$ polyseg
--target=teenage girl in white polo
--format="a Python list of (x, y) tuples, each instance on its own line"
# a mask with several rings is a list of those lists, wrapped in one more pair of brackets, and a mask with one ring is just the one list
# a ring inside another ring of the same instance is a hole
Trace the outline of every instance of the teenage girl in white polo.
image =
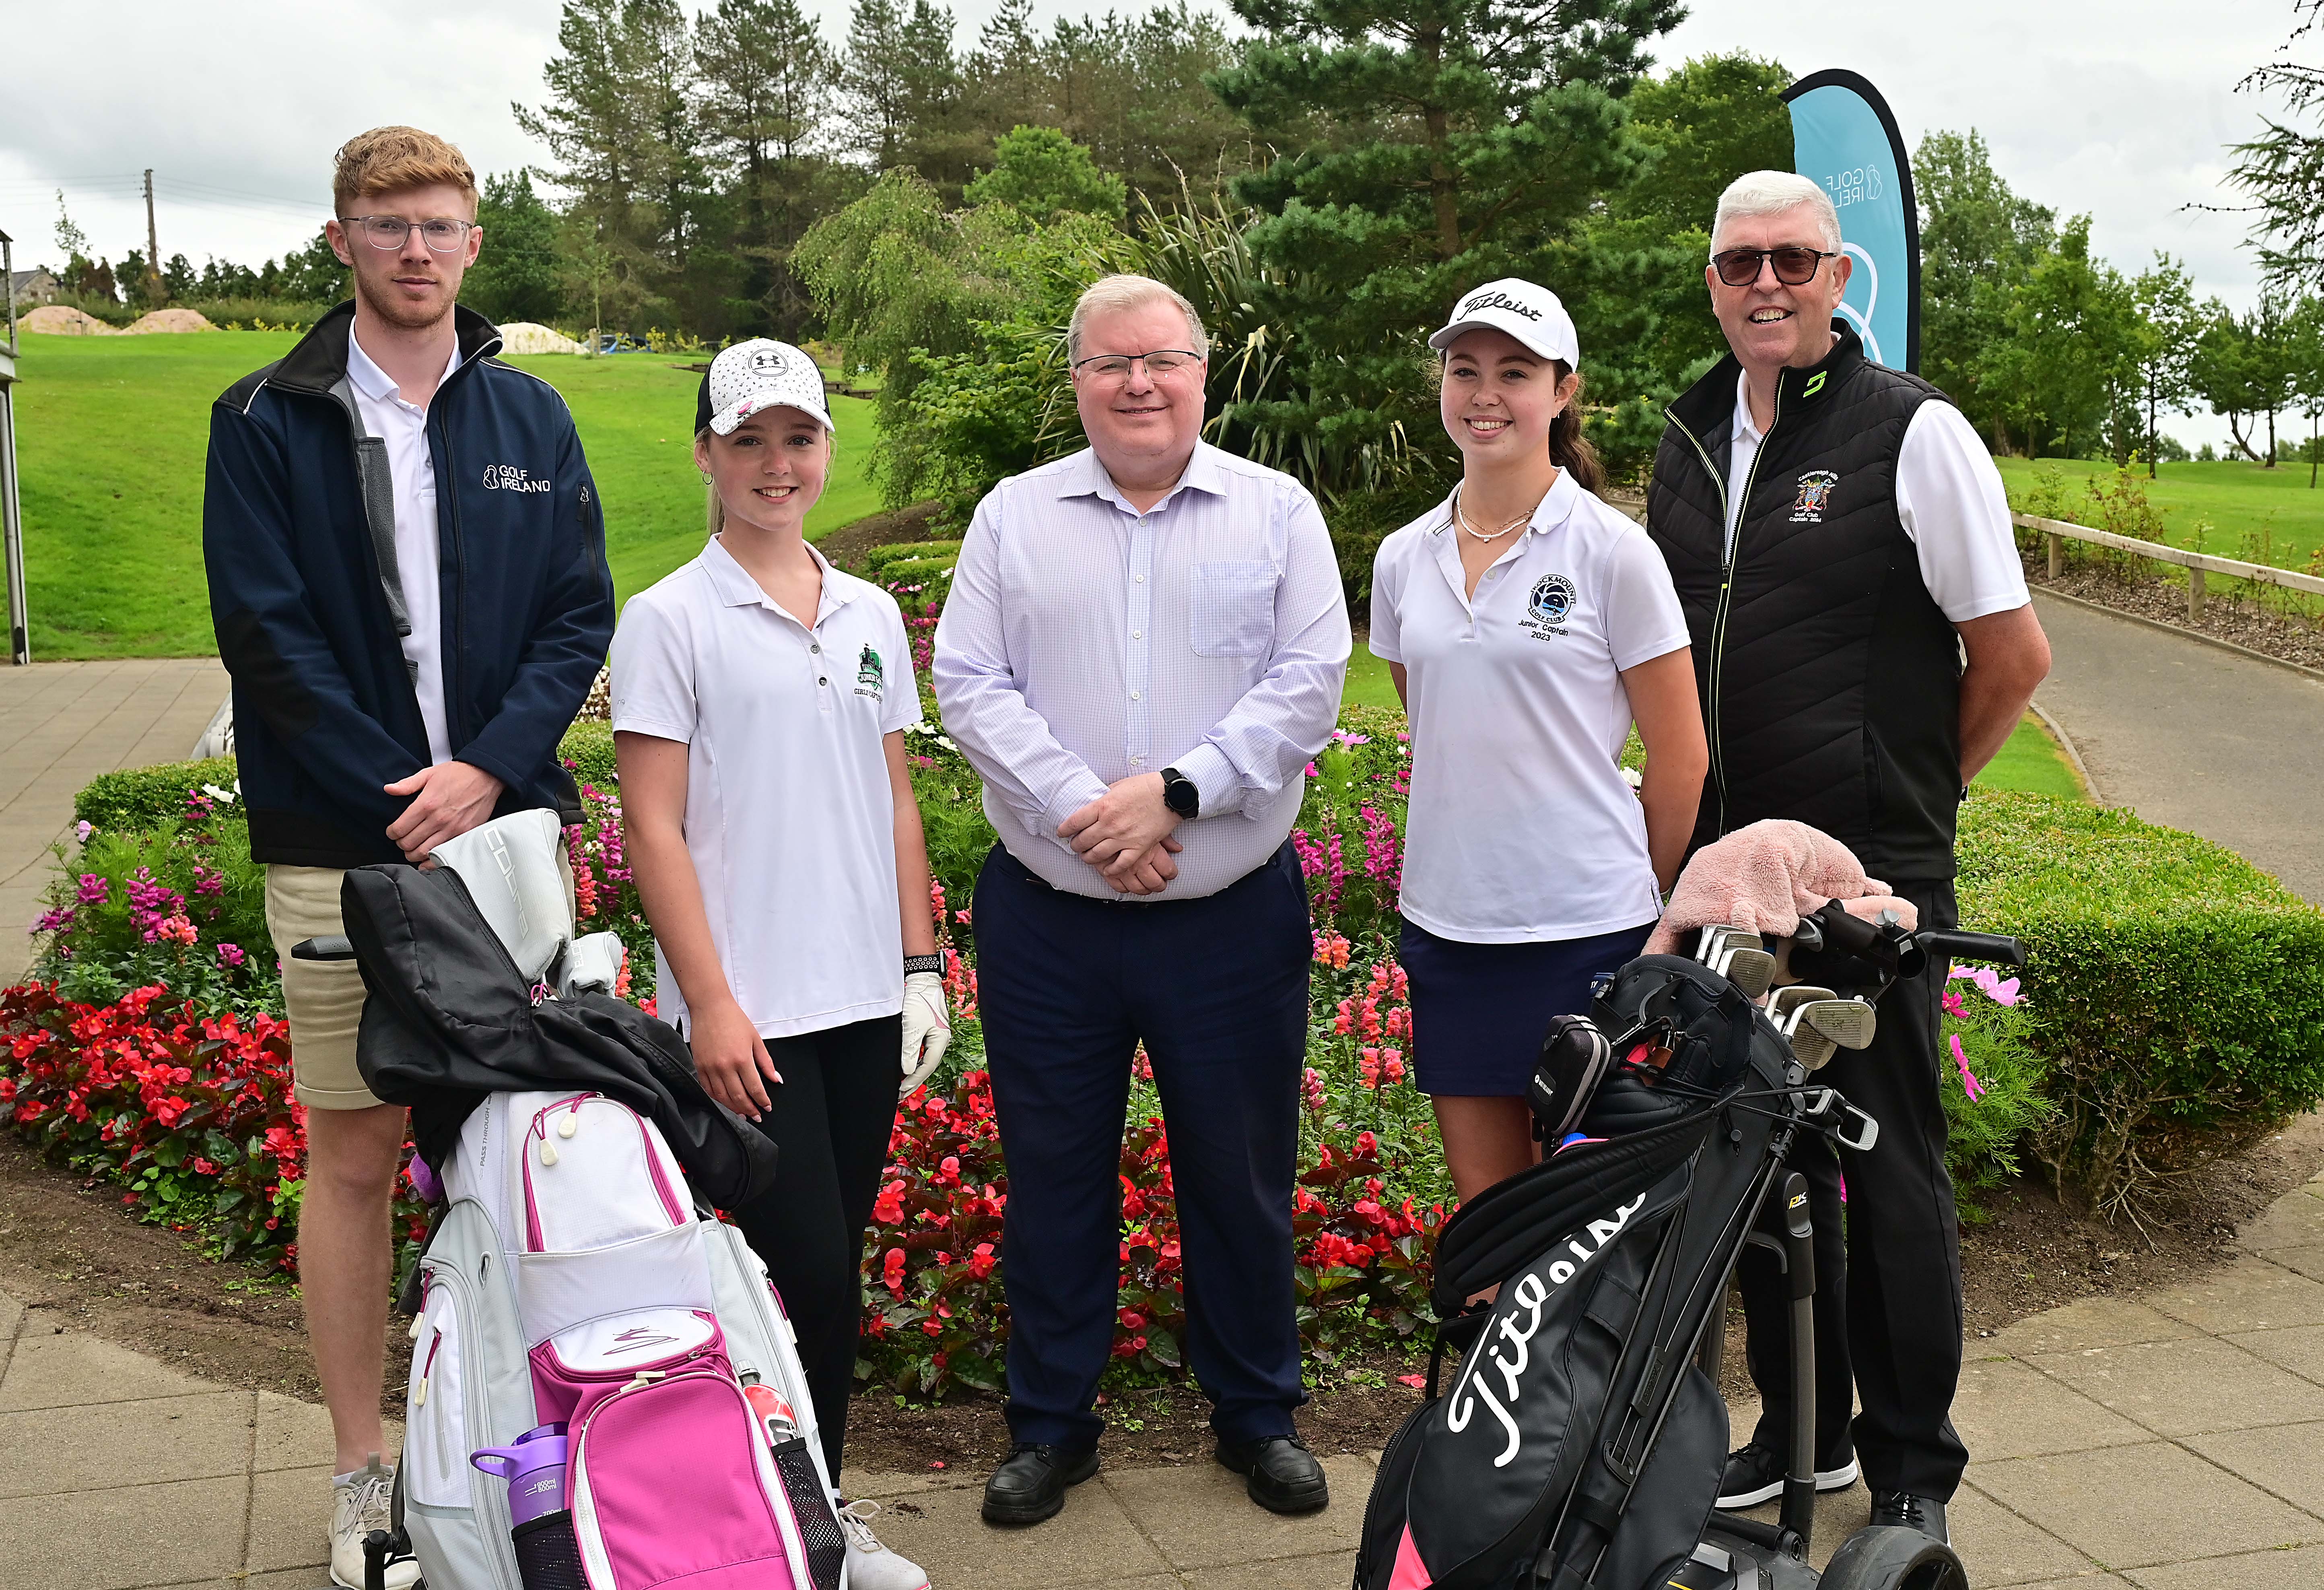
[[(825, 485), (834, 439), (819, 370), (798, 348), (759, 338), (723, 350), (706, 376), (697, 404), (694, 461), (711, 482), (710, 539), (699, 556), (626, 604), (612, 649), (612, 705), (628, 855), (656, 939), (659, 1012), (686, 1035), (708, 1092), (767, 1131), (781, 1149), (775, 1185), (733, 1216), (769, 1269), (796, 1329), (830, 1474), (839, 1474), (861, 1314), (860, 1260), (899, 1100), (934, 1068), (950, 1038), (929, 906), (929, 870), (901, 732), (921, 717), (905, 624), (890, 595), (831, 567), (802, 536), (803, 520)], [(848, 1514), (850, 1581), (861, 1590), (925, 1590), (927, 1577)]]
[[(1429, 345), (1443, 353), (1441, 419), (1463, 458), (1462, 481), (1445, 504), (1387, 538), (1376, 557), (1370, 645), (1388, 664), (1409, 719), (1413, 762), (1401, 895), (1401, 961), (1410, 978), (1416, 1084), (1432, 1097), (1450, 1169), (1463, 1200), (1536, 1161), (1526, 1091), (1549, 1019), (1589, 1011), (1591, 981), (1638, 954), (1685, 853), (1708, 762), (1685, 622), (1664, 559), (1643, 530), (1597, 497), (1604, 472), (1581, 429), (1577, 336), (1557, 297), (1536, 284), (1507, 278), (1466, 295)], [(1642, 788), (1634, 794), (1618, 763), (1633, 720), (1648, 753)]]

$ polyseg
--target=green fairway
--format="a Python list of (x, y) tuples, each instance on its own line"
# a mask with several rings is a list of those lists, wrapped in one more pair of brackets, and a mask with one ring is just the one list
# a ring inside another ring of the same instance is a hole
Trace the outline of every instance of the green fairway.
[[(32, 646), (35, 660), (206, 654), (214, 649), (200, 550), (200, 509), (210, 403), (235, 379), (286, 354), (298, 339), (290, 333), (219, 332), (121, 337), (24, 336), (16, 393)], [(686, 356), (632, 355), (603, 360), (542, 355), (511, 361), (555, 384), (568, 400), (606, 508), (609, 554), (619, 594), (625, 598), (694, 555), (704, 533), (703, 486), (689, 457), (689, 437), (697, 374), (671, 367)], [(830, 486), (807, 520), (816, 535), (877, 509), (876, 495), (862, 476), (872, 438), (869, 401), (830, 399), (841, 439)]]
[[(2156, 480), (2146, 481), (2142, 468), (2137, 476), (2152, 504), (2163, 512), (2166, 539), (2173, 545), (2190, 546), (2200, 524), (2209, 522), (2199, 551), (2304, 570), (2324, 544), (2324, 484), (2311, 490), (2308, 465), (2285, 463), (2272, 470), (2244, 461), (2162, 463)], [(2056, 472), (2070, 501), (2083, 499), (2090, 477), (2109, 484), (2114, 472), (2109, 461), (1997, 458), (2013, 506), (2027, 512), (2025, 498), (2042, 474)], [(2067, 513), (2069, 522), (2095, 523), (2094, 517)]]

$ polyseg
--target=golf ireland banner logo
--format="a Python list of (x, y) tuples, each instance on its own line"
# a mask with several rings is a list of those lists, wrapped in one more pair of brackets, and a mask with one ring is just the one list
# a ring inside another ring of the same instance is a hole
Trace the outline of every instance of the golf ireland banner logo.
[(1877, 89), (1862, 77), (1846, 70), (1826, 70), (1800, 80), (1784, 92), (1794, 126), (1795, 171), (1824, 186), (1836, 208), (1852, 273), (1837, 312), (1862, 339), (1866, 356), (1877, 364), (1910, 373), (1917, 371), (1920, 331), (1920, 259), (1916, 210), (1908, 157), (1893, 116)]

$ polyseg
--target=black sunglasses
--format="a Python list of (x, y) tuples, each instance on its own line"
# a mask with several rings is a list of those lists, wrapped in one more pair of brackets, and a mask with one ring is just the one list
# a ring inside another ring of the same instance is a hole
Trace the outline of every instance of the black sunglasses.
[(1758, 279), (1762, 261), (1772, 261), (1777, 282), (1786, 285), (1803, 285), (1813, 279), (1822, 260), (1839, 257), (1838, 254), (1822, 252), (1803, 246), (1794, 245), (1767, 249), (1734, 248), (1713, 256), (1712, 263), (1721, 282), (1729, 286), (1748, 286)]

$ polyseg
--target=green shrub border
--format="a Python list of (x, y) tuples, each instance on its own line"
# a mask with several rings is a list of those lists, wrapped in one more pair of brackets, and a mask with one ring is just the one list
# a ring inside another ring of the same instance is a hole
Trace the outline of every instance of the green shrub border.
[(891, 565), (904, 562), (928, 561), (948, 566), (955, 560), (962, 545), (961, 541), (955, 539), (893, 543), (872, 547), (863, 554), (864, 567), (875, 576)]
[(98, 775), (75, 795), (74, 818), (104, 830), (147, 830), (184, 816), (187, 793), (207, 783), (231, 790), (239, 775), (235, 760), (229, 756), (123, 770)]

